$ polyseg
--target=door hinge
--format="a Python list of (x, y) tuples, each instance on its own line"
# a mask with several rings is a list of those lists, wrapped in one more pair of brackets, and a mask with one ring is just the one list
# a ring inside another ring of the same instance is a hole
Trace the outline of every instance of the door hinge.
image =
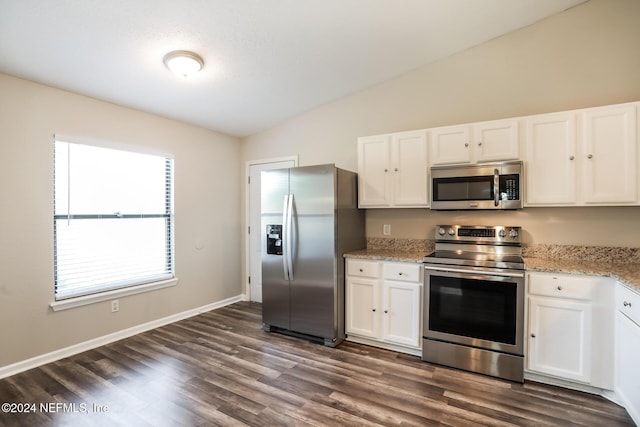
[(250, 226), (248, 226), (248, 234), (250, 234)]
[(248, 283), (251, 284), (251, 278), (252, 277), (248, 276)]
[(248, 176), (248, 184), (250, 184), (250, 176)]

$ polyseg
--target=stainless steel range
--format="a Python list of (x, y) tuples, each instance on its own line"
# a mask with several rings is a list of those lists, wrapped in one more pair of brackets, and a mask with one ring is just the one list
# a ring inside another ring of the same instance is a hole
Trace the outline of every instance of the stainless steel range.
[(440, 225), (435, 228), (436, 245), (434, 253), (424, 258), (424, 287), (423, 347), (422, 360), (515, 381), (523, 382), (524, 368), (524, 263), (522, 258), (521, 227)]

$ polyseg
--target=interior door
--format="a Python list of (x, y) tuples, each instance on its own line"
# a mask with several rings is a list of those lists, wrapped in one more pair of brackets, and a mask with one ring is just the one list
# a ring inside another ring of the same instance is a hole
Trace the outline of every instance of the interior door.
[(261, 214), (261, 171), (293, 167), (295, 167), (295, 159), (271, 161), (266, 160), (249, 165), (249, 201), (248, 205), (249, 215), (249, 248), (247, 262), (249, 265), (249, 288), (250, 300), (256, 302), (262, 302), (262, 282), (261, 253), (262, 249)]

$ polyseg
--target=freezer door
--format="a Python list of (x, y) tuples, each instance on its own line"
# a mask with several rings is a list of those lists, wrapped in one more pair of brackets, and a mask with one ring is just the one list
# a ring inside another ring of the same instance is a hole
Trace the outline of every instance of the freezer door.
[(263, 323), (268, 326), (290, 329), (289, 281), (286, 277), (284, 269), (284, 253), (273, 246), (278, 244), (276, 234), (283, 234), (283, 210), (285, 198), (289, 193), (289, 169), (277, 169), (279, 170), (262, 171), (261, 176), (261, 216), (262, 252)]
[(293, 198), (293, 224), (291, 238), (292, 269), (291, 274), (290, 300), (291, 330), (331, 340), (337, 336), (337, 302), (336, 297), (337, 289), (335, 233), (336, 229), (335, 212), (336, 168), (331, 164), (290, 169), (290, 192)]

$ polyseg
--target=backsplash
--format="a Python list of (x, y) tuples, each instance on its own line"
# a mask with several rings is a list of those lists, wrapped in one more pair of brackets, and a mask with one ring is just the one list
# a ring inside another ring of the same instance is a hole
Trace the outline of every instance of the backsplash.
[(422, 252), (429, 253), (435, 251), (435, 241), (427, 239), (411, 239), (389, 238), (368, 237), (367, 240), (367, 250), (381, 250), (403, 252)]
[(574, 245), (534, 244), (523, 244), (523, 257), (565, 260), (570, 261), (599, 262), (622, 264), (640, 264), (640, 248), (620, 247), (584, 246)]
[[(640, 264), (640, 248), (592, 246), (545, 244), (523, 244), (523, 257), (528, 258), (554, 259), (572, 261), (599, 262), (622, 264)], [(429, 253), (435, 251), (435, 241), (428, 239), (411, 239), (368, 237), (367, 242), (367, 250), (380, 250), (398, 252), (420, 252)]]

